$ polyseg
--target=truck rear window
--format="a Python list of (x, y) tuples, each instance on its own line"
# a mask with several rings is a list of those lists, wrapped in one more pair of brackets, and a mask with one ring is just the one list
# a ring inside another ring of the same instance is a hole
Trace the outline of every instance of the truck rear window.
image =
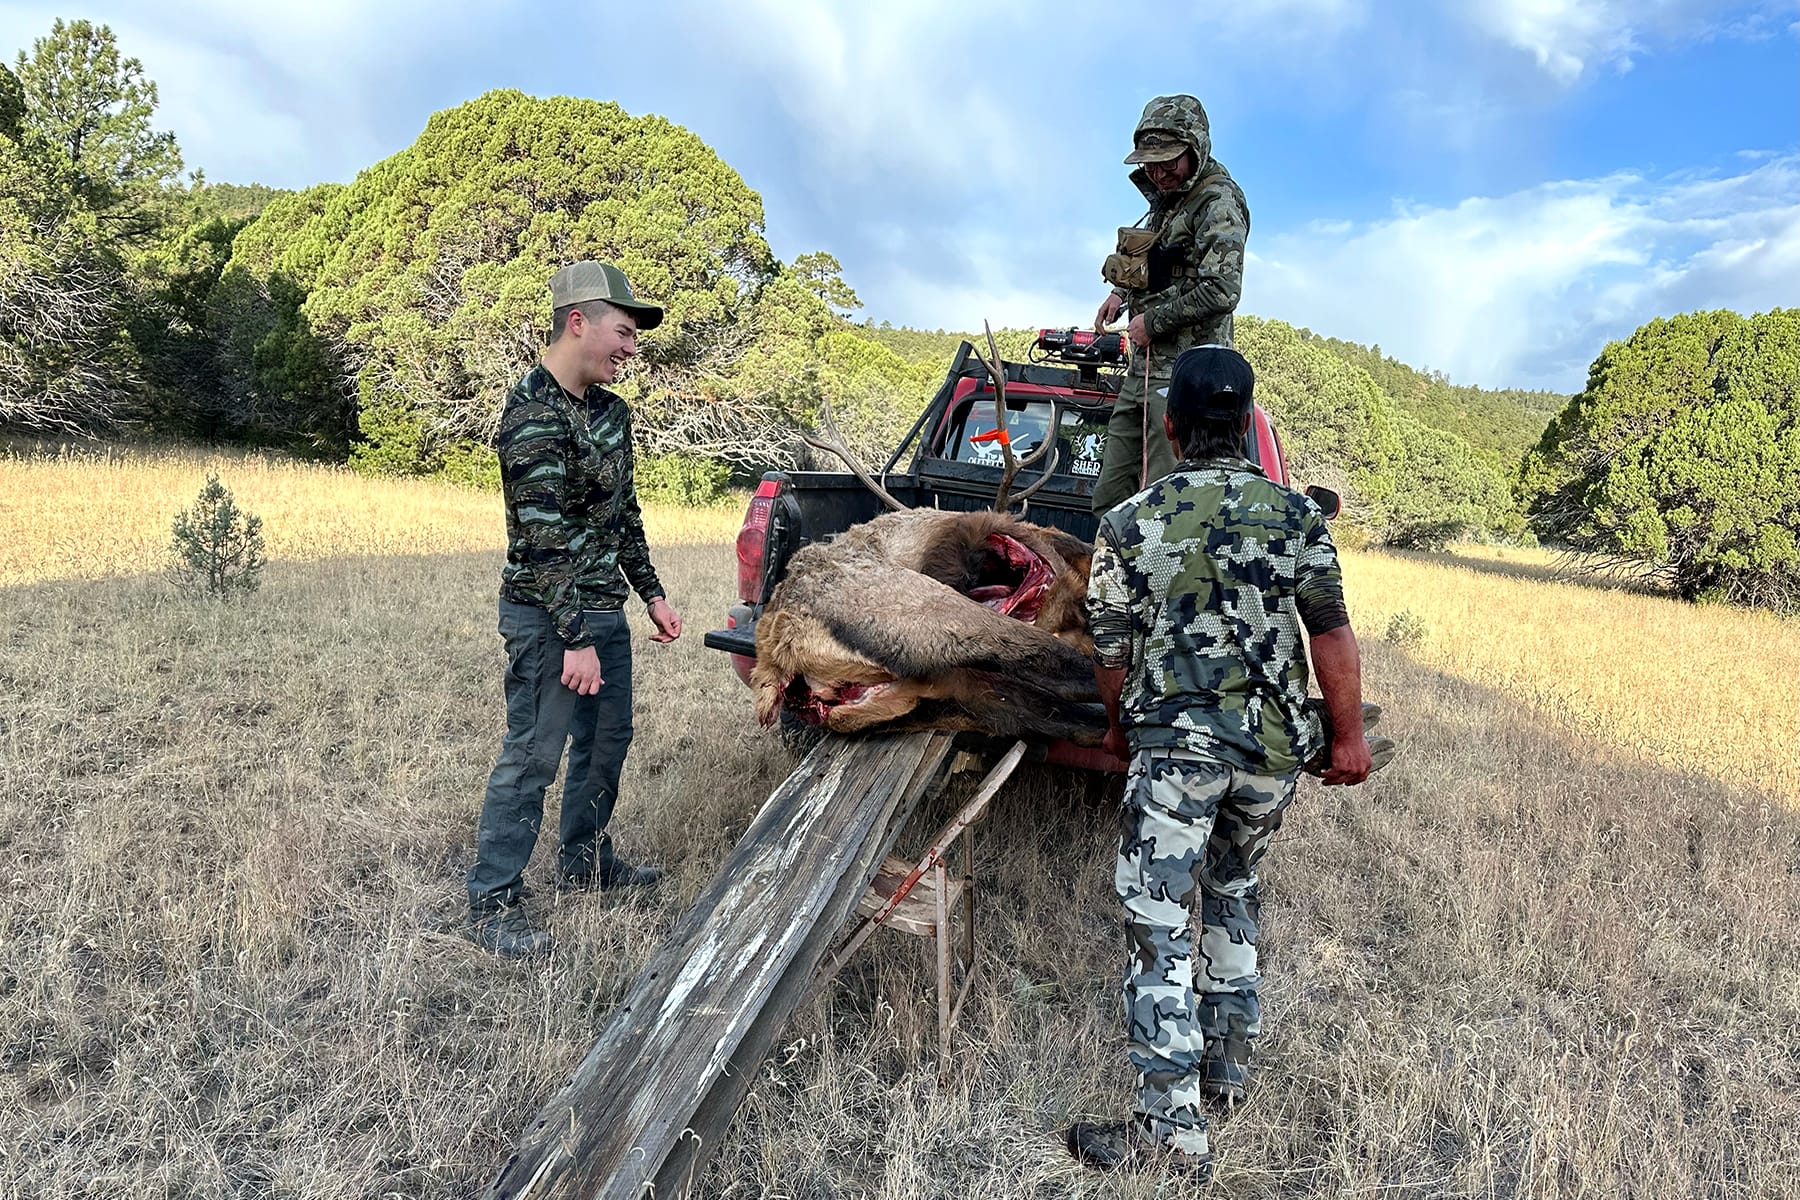
[[(996, 440), (976, 441), (995, 427), (992, 392), (972, 394), (954, 402), (932, 448), (936, 455), (959, 462), (999, 468), (1004, 465), (1002, 450)], [(1099, 475), (1110, 407), (1083, 408), (1067, 404), (1062, 408), (1058, 433), (1059, 453), (1056, 473), (1093, 478)], [(1014, 454), (1023, 457), (1039, 446), (1050, 417), (1050, 400), (1032, 397), (1023, 409), (1008, 410), (1008, 428)], [(1267, 417), (1259, 410), (1245, 439), (1243, 456), (1278, 482), (1287, 483)], [(1153, 436), (1163, 437), (1161, 429), (1151, 431)]]
[[(973, 440), (995, 428), (992, 395), (968, 397), (953, 408), (939, 452), (941, 456), (960, 462), (999, 467), (1004, 465), (1003, 453), (997, 441)], [(1106, 411), (1092, 412), (1070, 407), (1063, 409), (1059, 424), (1057, 473), (1091, 477), (1098, 475), (1105, 436)], [(1033, 402), (1021, 410), (1009, 411), (1007, 424), (1013, 452), (1021, 457), (1035, 450), (1042, 442), (1051, 415), (1049, 402)]]

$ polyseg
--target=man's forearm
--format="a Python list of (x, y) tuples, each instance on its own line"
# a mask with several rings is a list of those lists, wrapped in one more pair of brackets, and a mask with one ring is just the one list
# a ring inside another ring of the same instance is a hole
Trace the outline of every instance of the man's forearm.
[(1093, 668), (1096, 685), (1105, 709), (1110, 728), (1120, 728), (1120, 704), (1125, 673), (1125, 669), (1109, 668), (1096, 663)]
[(1362, 725), (1359, 648), (1351, 626), (1345, 624), (1311, 637), (1311, 657), (1330, 719), (1336, 733), (1360, 732)]

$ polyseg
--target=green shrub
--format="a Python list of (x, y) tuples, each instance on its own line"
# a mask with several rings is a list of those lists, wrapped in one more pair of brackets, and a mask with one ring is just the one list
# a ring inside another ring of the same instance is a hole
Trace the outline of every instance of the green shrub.
[(658, 455), (652, 454), (639, 456), (635, 466), (635, 483), (640, 500), (647, 503), (695, 506), (715, 503), (725, 496), (730, 479), (730, 468), (724, 463), (678, 452)]
[(217, 476), (210, 474), (193, 507), (177, 512), (172, 525), (173, 577), (185, 590), (221, 600), (236, 592), (248, 593), (257, 589), (265, 560), (260, 517), (242, 512)]
[(1424, 621), (1409, 610), (1401, 610), (1391, 617), (1385, 632), (1386, 639), (1391, 643), (1403, 649), (1413, 649), (1422, 644), (1427, 638), (1429, 631)]
[(1435, 521), (1416, 521), (1398, 527), (1388, 535), (1388, 544), (1396, 548), (1421, 551), (1442, 552), (1449, 545), (1469, 533), (1469, 526), (1459, 520), (1450, 519)]
[(463, 486), (493, 491), (500, 490), (502, 482), (498, 455), (491, 446), (474, 442), (460, 442), (446, 448), (442, 453), (439, 477)]

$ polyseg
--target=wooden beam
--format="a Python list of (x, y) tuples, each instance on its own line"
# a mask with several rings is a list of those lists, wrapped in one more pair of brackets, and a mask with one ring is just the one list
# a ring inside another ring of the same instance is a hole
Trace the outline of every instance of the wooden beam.
[(668, 1198), (681, 1195), (696, 1181), (771, 1047), (802, 998), (843, 923), (848, 919), (911, 808), (938, 781), (947, 765), (953, 735), (933, 731), (852, 739), (828, 736), (770, 796), (714, 880), (633, 982), (584, 1060), (523, 1134), (519, 1147), (485, 1194), (491, 1200)]

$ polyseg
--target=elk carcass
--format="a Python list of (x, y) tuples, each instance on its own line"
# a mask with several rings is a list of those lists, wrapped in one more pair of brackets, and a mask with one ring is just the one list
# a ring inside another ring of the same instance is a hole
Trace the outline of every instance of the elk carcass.
[(796, 553), (757, 626), (757, 662), (752, 678), (760, 721), (770, 725), (783, 709), (835, 733), (931, 728), (979, 730), (1007, 736), (1040, 735), (1096, 744), (1106, 731), (1095, 685), (1084, 606), (1091, 546), (1070, 535), (991, 511), (953, 512), (923, 509), (890, 513)]

